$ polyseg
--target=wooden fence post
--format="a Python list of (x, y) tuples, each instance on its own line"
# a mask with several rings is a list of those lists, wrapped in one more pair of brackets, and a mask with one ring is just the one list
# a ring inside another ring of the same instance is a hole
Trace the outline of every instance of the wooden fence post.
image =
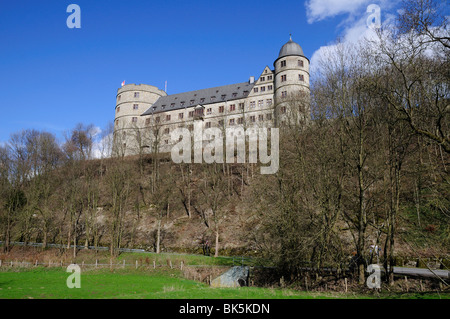
[(96, 258), (95, 267), (96, 269), (98, 266), (98, 260)]
[(125, 269), (125, 259), (123, 262), (123, 269)]
[(153, 267), (155, 270), (156, 266), (156, 262), (157, 261), (153, 260)]
[(136, 269), (138, 269), (138, 261), (137, 260), (135, 261)]

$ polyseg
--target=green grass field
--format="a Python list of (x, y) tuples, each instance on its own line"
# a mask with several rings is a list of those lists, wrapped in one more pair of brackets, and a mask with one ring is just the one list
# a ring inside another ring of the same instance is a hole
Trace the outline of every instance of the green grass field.
[(183, 298), (200, 299), (226, 299), (237, 298), (242, 299), (303, 298), (332, 298), (332, 295), (306, 293), (290, 290), (271, 289), (251, 287), (244, 287), (236, 289), (228, 288), (212, 288), (208, 285), (191, 280), (186, 280), (180, 276), (179, 271), (159, 270), (146, 271), (122, 270), (111, 271), (106, 269), (81, 271), (81, 288), (67, 288), (66, 281), (70, 274), (59, 268), (43, 268), (39, 267), (31, 270), (10, 270), (0, 272), (0, 298), (10, 298), (17, 299), (36, 298), (49, 299), (53, 298), (62, 299), (72, 299), (85, 298), (89, 299), (102, 298), (124, 298), (128, 299), (141, 298), (158, 299), (162, 298), (175, 299)]
[(83, 270), (81, 274), (81, 288), (67, 288), (66, 281), (70, 274), (61, 268), (48, 268), (38, 267), (30, 269), (11, 268), (0, 271), (0, 298), (5, 299), (113, 299), (137, 299), (141, 298), (160, 299), (295, 299), (314, 299), (389, 298), (449, 298), (450, 294), (428, 294), (420, 295), (416, 294), (400, 295), (358, 295), (351, 293), (346, 294), (340, 293), (318, 293), (297, 291), (288, 289), (280, 289), (249, 287), (234, 288), (213, 288), (205, 284), (182, 278), (178, 270), (124, 270), (120, 269), (112, 271), (105, 269)]

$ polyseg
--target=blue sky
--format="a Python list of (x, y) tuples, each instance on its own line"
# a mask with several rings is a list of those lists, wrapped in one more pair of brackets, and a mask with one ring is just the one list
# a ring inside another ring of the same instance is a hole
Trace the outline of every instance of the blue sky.
[[(344, 36), (368, 15), (365, 11), (368, 3), (379, 3), (382, 8), (393, 9), (386, 0), (375, 1), (363, 0), (333, 0), (229, 1), (121, 0), (16, 0), (12, 1), (0, 0), (0, 108), (2, 112), (0, 119), (0, 143), (7, 142), (11, 133), (26, 129), (35, 129), (53, 132), (62, 141), (64, 132), (74, 127), (77, 123), (92, 124), (102, 129), (114, 118), (115, 96), (121, 82), (151, 84), (163, 89), (166, 80), (169, 94), (247, 81), (250, 75), (258, 77), (266, 65), (272, 66), (282, 45), (289, 40), (289, 33), (302, 47), (306, 56), (310, 58), (322, 47), (330, 44), (339, 36)], [(68, 4), (79, 4), (81, 11), (81, 29), (69, 29), (66, 24)]]

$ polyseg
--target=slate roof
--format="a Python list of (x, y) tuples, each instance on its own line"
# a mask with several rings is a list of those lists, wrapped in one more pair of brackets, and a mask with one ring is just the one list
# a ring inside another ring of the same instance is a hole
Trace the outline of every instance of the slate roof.
[(251, 91), (255, 83), (244, 82), (240, 83), (234, 84), (211, 88), (187, 92), (170, 95), (161, 97), (148, 109), (144, 112), (141, 116), (154, 114), (167, 111), (188, 108), (206, 104), (229, 101), (246, 98)]
[(301, 56), (305, 57), (302, 49), (300, 45), (292, 40), (292, 38), (290, 38), (290, 40), (285, 44), (284, 44), (280, 50), (278, 58), (294, 55)]

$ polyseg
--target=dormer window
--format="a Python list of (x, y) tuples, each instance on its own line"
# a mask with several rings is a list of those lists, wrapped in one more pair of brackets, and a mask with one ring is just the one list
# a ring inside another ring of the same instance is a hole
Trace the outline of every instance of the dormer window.
[(205, 99), (206, 98), (201, 98), (200, 101), (200, 103), (204, 103)]
[(190, 105), (193, 105), (195, 101), (196, 100), (190, 100)]
[(182, 105), (180, 106), (184, 106), (185, 102), (186, 101), (183, 101), (179, 103)]
[(232, 97), (236, 97), (237, 95), (237, 93), (232, 93)]
[(166, 105), (162, 105), (161, 108), (164, 109), (165, 109)]
[(226, 96), (227, 95), (223, 95), (221, 96), (222, 100), (225, 100)]
[(215, 96), (211, 96), (211, 101), (213, 101), (217, 98)]
[(248, 95), (249, 91), (245, 90), (243, 93), (245, 94), (243, 95)]
[(175, 105), (175, 103), (171, 103), (171, 107), (174, 107)]

